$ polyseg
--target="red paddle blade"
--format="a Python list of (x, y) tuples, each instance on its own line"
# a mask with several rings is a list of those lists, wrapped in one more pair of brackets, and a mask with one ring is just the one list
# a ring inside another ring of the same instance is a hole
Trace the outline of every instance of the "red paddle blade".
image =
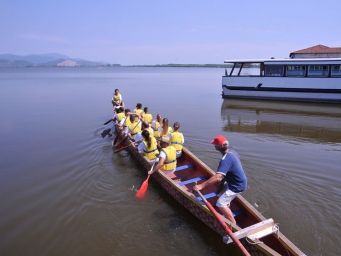
[(114, 144), (113, 142), (114, 146), (116, 144), (118, 139), (120, 136), (120, 132), (118, 132), (114, 140)]
[(135, 196), (140, 198), (144, 197), (145, 194), (147, 190), (148, 186), (148, 182), (150, 175), (148, 175), (147, 179), (143, 182), (140, 188), (135, 195)]
[(129, 137), (126, 137), (124, 138), (120, 141), (118, 145), (116, 145), (117, 148), (121, 147), (126, 141), (128, 138)]
[(129, 145), (122, 147), (119, 149), (113, 152), (113, 153), (117, 153), (129, 147)]

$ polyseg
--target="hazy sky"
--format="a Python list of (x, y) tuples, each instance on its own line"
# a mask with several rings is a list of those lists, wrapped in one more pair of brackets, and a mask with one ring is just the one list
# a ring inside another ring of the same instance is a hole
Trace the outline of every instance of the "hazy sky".
[(123, 65), (142, 64), (195, 63), (195, 64), (222, 63), (226, 59), (264, 58), (287, 58), (290, 52), (320, 44), (332, 47), (341, 47), (341, 29), (340, 24), (341, 0), (257, 0), (241, 1), (200, 0), (192, 1), (182, 0), (156, 1), (136, 0), (105, 1), (101, 0), (0, 0), (0, 54), (10, 54), (22, 55), (48, 53), (59, 53), (72, 57), (95, 61), (106, 61)]

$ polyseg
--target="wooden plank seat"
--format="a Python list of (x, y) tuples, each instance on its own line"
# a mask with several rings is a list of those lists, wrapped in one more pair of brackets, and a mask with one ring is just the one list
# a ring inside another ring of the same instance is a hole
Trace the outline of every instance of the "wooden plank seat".
[(245, 213), (245, 209), (240, 209), (232, 212), (234, 218), (235, 217), (236, 217)]
[(179, 186), (181, 186), (192, 183), (199, 181), (208, 179), (210, 177), (206, 175), (204, 176), (202, 176), (190, 179), (190, 180), (183, 181), (178, 183)]
[(189, 164), (176, 167), (175, 172), (178, 171), (179, 171), (190, 168), (195, 166), (195, 164), (193, 163), (191, 164)]
[[(241, 239), (245, 237), (247, 237), (252, 241), (257, 241), (261, 238), (271, 234), (274, 233), (278, 232), (278, 227), (274, 222), (272, 218), (265, 220), (235, 232), (234, 234), (237, 239)], [(231, 238), (228, 235), (223, 237), (223, 241), (228, 244), (233, 242)]]
[[(205, 199), (208, 199), (217, 195), (217, 193), (216, 192), (213, 192), (203, 195)], [(202, 199), (200, 196), (196, 198), (197, 200), (201, 201)]]

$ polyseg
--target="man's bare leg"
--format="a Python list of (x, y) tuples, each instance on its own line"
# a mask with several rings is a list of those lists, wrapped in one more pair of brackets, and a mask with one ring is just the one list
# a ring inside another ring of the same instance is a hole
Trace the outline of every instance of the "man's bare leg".
[(218, 207), (226, 218), (229, 220), (234, 224), (236, 224), (235, 218), (233, 216), (232, 212), (229, 207)]

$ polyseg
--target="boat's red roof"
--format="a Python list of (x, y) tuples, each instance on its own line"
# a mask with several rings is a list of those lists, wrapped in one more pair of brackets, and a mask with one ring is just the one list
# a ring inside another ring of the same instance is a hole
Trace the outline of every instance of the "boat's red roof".
[(304, 49), (292, 52), (291, 52), (289, 56), (291, 57), (294, 54), (298, 53), (313, 54), (330, 54), (341, 53), (341, 47), (329, 47), (322, 45), (318, 44), (320, 45), (318, 45)]

